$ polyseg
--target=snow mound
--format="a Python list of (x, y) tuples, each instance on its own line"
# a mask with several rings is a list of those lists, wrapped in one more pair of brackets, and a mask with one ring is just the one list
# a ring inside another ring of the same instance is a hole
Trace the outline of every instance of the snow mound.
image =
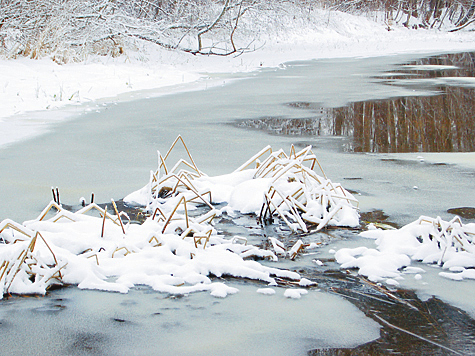
[(302, 295), (308, 294), (308, 291), (304, 289), (286, 289), (284, 293), (284, 296), (287, 298), (296, 299), (300, 299)]
[(365, 247), (349, 248), (342, 248), (336, 252), (335, 257), (341, 268), (358, 268), (358, 273), (367, 277), (374, 282), (384, 281), (389, 284), (394, 285), (398, 284), (397, 280), (403, 279), (403, 274), (416, 274), (415, 279), (422, 279), (420, 272), (425, 272), (421, 268), (409, 266), (413, 260), (429, 264), (435, 264), (448, 271), (439, 272), (440, 276), (454, 280), (462, 280), (466, 278), (475, 279), (475, 224), (463, 224), (458, 216), (448, 222), (443, 220), (439, 217), (433, 218), (421, 216), (418, 220), (397, 230), (370, 230), (359, 234), (364, 237), (374, 239), (377, 246), (375, 249)]
[(257, 290), (257, 293), (267, 295), (274, 295), (276, 293), (274, 289), (272, 288), (261, 288)]

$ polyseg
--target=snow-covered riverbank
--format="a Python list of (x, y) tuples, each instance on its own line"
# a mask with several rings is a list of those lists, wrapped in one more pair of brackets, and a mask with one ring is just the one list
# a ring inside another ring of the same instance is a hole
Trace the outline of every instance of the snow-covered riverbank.
[[(399, 53), (432, 52), (437, 53), (475, 50), (475, 39), (472, 32), (462, 31), (451, 33), (434, 30), (410, 30), (403, 27), (393, 27), (389, 32), (385, 23), (371, 21), (364, 17), (323, 10), (315, 13), (315, 25), (290, 24), (287, 29), (256, 38), (255, 47), (249, 52), (238, 56), (218, 57), (194, 56), (186, 53), (166, 50), (137, 42), (137, 52), (131, 51), (117, 58), (92, 56), (84, 62), (59, 65), (48, 58), (33, 60), (22, 58), (14, 60), (0, 60), (0, 131), (4, 133), (0, 138), (0, 146), (33, 135), (45, 129), (49, 123), (43, 120), (39, 123), (28, 113), (87, 103), (93, 103), (99, 99), (111, 98), (148, 89), (147, 95), (162, 95), (184, 90), (198, 89), (210, 85), (208, 81), (199, 83), (199, 79), (220, 73), (250, 72), (262, 67), (273, 67), (289, 61), (328, 58), (390, 55)], [(52, 114), (50, 121), (60, 120), (65, 114)], [(221, 85), (225, 78), (213, 82)], [(190, 86), (191, 81), (199, 84)], [(88, 107), (81, 110), (92, 110)]]

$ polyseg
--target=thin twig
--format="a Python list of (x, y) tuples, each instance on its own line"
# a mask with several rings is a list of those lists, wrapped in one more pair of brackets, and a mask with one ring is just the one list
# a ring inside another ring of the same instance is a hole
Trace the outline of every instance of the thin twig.
[(372, 314), (374, 317), (389, 327), (405, 333), (412, 336), (429, 343), (444, 349), (455, 354), (460, 355), (465, 355), (448, 347), (428, 339), (424, 337), (404, 329), (390, 323), (382, 318), (376, 314)]

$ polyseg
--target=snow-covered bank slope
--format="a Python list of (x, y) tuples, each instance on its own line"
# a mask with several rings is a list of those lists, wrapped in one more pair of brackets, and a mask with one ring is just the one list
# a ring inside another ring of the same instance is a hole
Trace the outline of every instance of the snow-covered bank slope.
[(186, 53), (169, 51), (138, 42), (138, 52), (128, 52), (119, 58), (103, 57), (90, 57), (86, 62), (71, 64), (59, 65), (47, 58), (40, 60), (19, 59), (15, 60), (0, 60), (0, 128), (4, 133), (8, 126), (13, 133), (12, 120), (4, 119), (22, 113), (40, 110), (47, 110), (68, 105), (88, 102), (103, 98), (115, 97), (119, 94), (148, 89), (168, 88), (160, 93), (171, 93), (177, 90), (177, 85), (189, 83), (207, 75), (203, 73), (238, 72), (245, 72), (254, 70), (262, 66), (271, 67), (287, 61), (335, 57), (374, 56), (410, 52), (441, 52), (475, 50), (475, 39), (472, 32), (464, 31), (450, 33), (434, 30), (410, 30), (403, 27), (395, 27), (388, 31), (384, 23), (371, 21), (364, 17), (355, 16), (339, 12), (319, 11), (315, 10), (312, 20), (302, 23), (298, 19), (264, 35), (260, 34), (254, 39), (253, 50), (240, 56), (216, 57), (194, 56)]

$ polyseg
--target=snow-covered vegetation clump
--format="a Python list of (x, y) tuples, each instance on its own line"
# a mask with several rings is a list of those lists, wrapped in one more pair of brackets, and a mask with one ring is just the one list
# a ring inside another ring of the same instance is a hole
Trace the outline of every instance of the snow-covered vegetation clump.
[[(327, 178), (316, 157), (309, 146), (298, 152), (292, 147), (289, 156), (282, 149), (272, 153), (272, 147), (267, 146), (230, 174), (214, 177), (209, 177), (198, 169), (189, 151), (185, 147), (189, 162), (182, 158), (171, 168), (167, 167), (166, 161), (177, 142), (185, 143), (179, 135), (169, 150), (163, 157), (159, 152), (159, 164), (157, 170), (151, 172), (149, 184), (124, 198), (125, 203), (144, 205), (149, 212), (155, 214), (175, 210), (177, 205), (185, 201), (195, 201), (209, 205), (213, 203), (225, 203), (218, 213), (226, 212), (232, 216), (235, 211), (244, 214), (252, 213), (257, 215), (263, 224), (278, 217), (293, 231), (308, 232), (308, 224), (315, 225), (314, 231), (318, 231), (328, 225), (355, 227), (359, 226), (359, 216), (357, 210), (358, 201), (339, 184), (334, 183)], [(321, 171), (319, 176), (315, 171), (316, 167)], [(254, 164), (255, 168), (248, 168)], [(183, 165), (187, 169), (181, 169)]]
[(335, 256), (342, 268), (356, 268), (359, 274), (363, 275), (375, 282), (385, 281), (390, 284), (399, 284), (398, 280), (402, 280), (405, 273), (424, 272), (420, 267), (410, 267), (412, 260), (440, 266), (443, 270), (438, 274), (443, 277), (455, 280), (461, 280), (466, 278), (475, 279), (475, 224), (463, 224), (458, 216), (448, 222), (438, 218), (423, 217), (397, 230), (383, 230), (375, 228), (362, 232), (361, 236), (375, 240), (377, 247), (376, 249), (364, 247), (350, 248), (343, 248), (337, 251)]
[[(158, 170), (150, 172), (149, 184), (124, 198), (130, 204), (139, 204), (143, 219), (132, 221), (126, 213), (119, 212), (115, 201), (103, 207), (91, 202), (88, 206), (82, 198), (83, 207), (74, 212), (60, 205), (58, 192), (37, 218), (20, 224), (8, 219), (0, 222), (0, 298), (9, 293), (24, 294), (45, 294), (50, 286), (70, 284), (83, 288), (125, 293), (136, 285), (146, 285), (159, 292), (178, 294), (207, 291), (216, 298), (239, 292), (218, 279), (224, 276), (260, 281), (270, 287), (259, 289), (259, 293), (270, 294), (274, 285), (293, 286), (301, 288), (286, 290), (285, 297), (299, 299), (314, 282), (293, 271), (262, 264), (259, 260), (277, 261), (281, 258), (296, 259), (304, 250), (318, 247), (304, 244), (300, 238), (293, 246), (286, 246), (278, 237), (270, 236), (259, 246), (249, 244), (246, 236), (223, 236), (214, 226), (214, 218), (226, 214), (232, 218), (240, 214), (254, 214), (261, 225), (277, 223), (289, 233), (305, 234), (317, 232), (328, 226), (360, 227), (356, 199), (340, 185), (327, 178), (310, 147), (298, 151), (292, 146), (289, 154), (266, 147), (232, 172), (223, 176), (209, 177), (198, 168), (180, 135), (163, 157), (159, 152)], [(354, 268), (372, 281), (397, 285), (404, 274), (424, 272), (421, 268), (411, 266), (412, 260), (441, 266), (440, 276), (455, 280), (475, 278), (475, 224), (465, 224), (457, 217), (450, 222), (421, 216), (417, 221), (398, 230), (380, 230), (370, 224), (369, 230), (361, 233), (363, 237), (375, 239), (377, 249), (364, 247), (339, 249), (334, 256), (343, 269)], [(178, 159), (173, 166), (167, 165), (176, 146), (181, 143), (185, 156)]]
[[(125, 293), (135, 285), (147, 285), (157, 291), (173, 294), (186, 294), (198, 291), (209, 291), (213, 296), (224, 297), (228, 294), (236, 293), (237, 289), (229, 287), (220, 282), (212, 282), (211, 276), (220, 277), (224, 275), (259, 280), (268, 284), (277, 285), (274, 276), (299, 282), (300, 278), (298, 273), (265, 266), (256, 261), (243, 259), (249, 257), (277, 259), (273, 253), (244, 243), (245, 239), (219, 237), (207, 220), (189, 217), (182, 213), (172, 213), (166, 221), (157, 216), (150, 217), (142, 224), (126, 224), (122, 222), (120, 213), (113, 215), (93, 203), (74, 213), (66, 210), (53, 201), (36, 219), (19, 224), (8, 219), (0, 223), (0, 279), (1, 297), (6, 293), (29, 294), (44, 294), (51, 285), (73, 284), (82, 289), (95, 289)], [(95, 209), (101, 216), (90, 215)], [(53, 209), (57, 212), (48, 218)], [(187, 231), (186, 236), (180, 229)]]

